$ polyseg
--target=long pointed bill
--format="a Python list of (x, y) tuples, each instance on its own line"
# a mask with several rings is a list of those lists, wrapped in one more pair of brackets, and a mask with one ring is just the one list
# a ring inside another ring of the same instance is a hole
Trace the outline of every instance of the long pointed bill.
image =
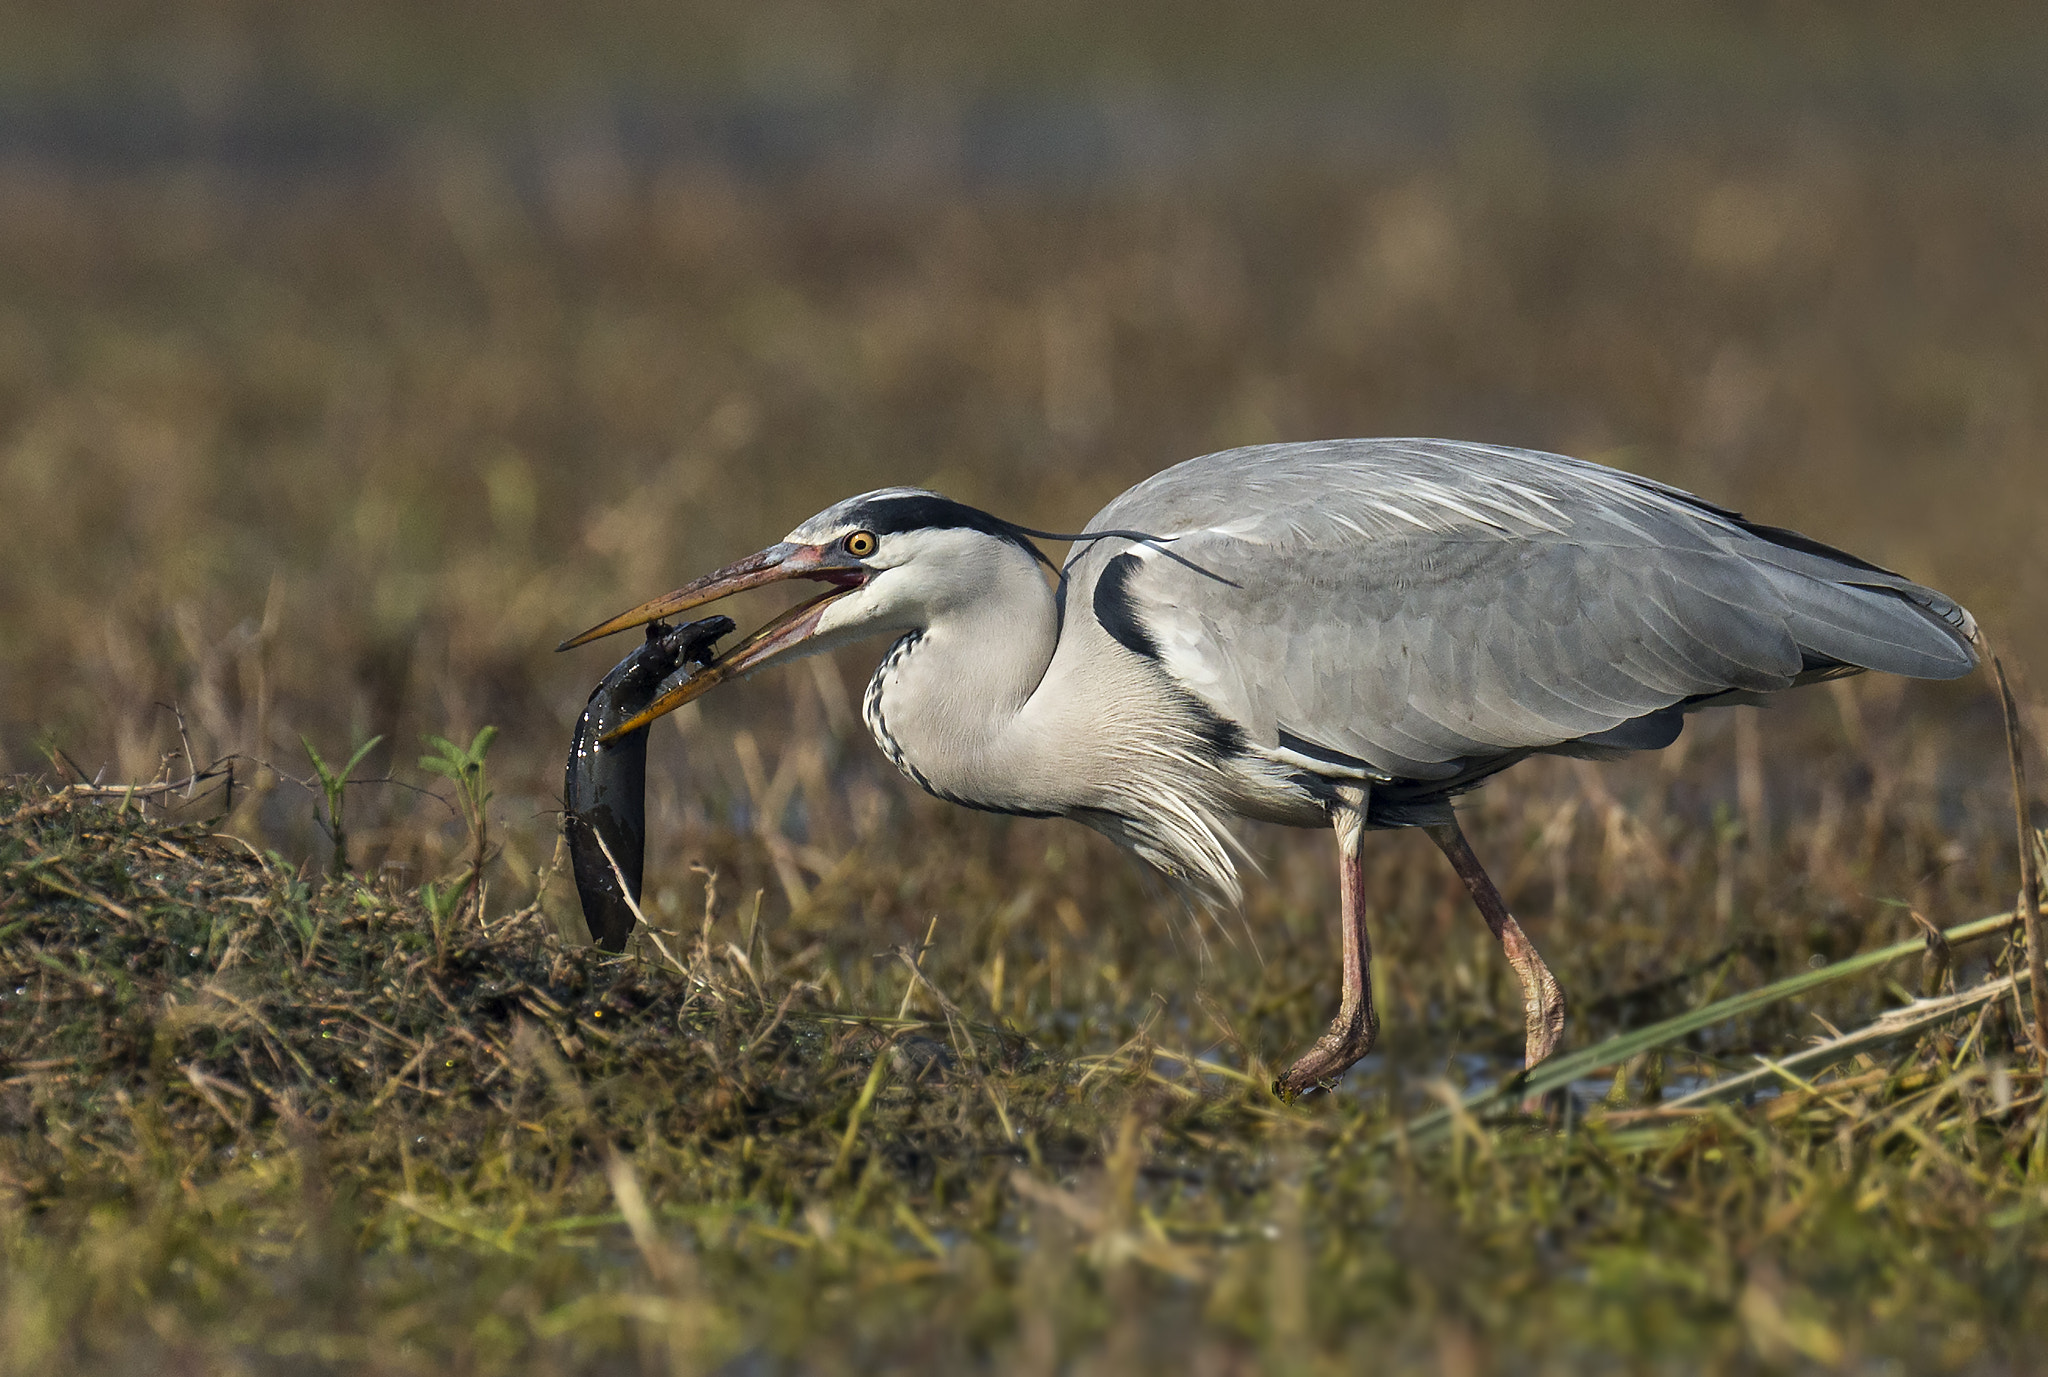
[(557, 651), (565, 651), (615, 633), (686, 611), (745, 590), (791, 578), (830, 577), (827, 552), (820, 547), (784, 542), (766, 549), (617, 616), (558, 644)]
[(814, 633), (825, 606), (851, 589), (840, 587), (791, 608), (700, 671), (660, 695), (642, 711), (599, 738), (607, 744), (638, 731), (722, 683), (743, 676), (779, 654), (800, 644)]

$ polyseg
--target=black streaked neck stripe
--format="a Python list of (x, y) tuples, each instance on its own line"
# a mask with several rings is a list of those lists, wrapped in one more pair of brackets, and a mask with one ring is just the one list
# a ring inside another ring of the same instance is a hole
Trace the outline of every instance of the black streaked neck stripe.
[(879, 747), (900, 773), (931, 795), (942, 800), (980, 811), (1033, 818), (1050, 818), (1060, 816), (1054, 812), (1007, 807), (961, 796), (939, 787), (910, 760), (888, 726), (882, 704), (886, 678), (922, 641), (922, 633), (911, 632), (898, 640), (877, 669), (864, 696), (862, 708), (863, 717)]

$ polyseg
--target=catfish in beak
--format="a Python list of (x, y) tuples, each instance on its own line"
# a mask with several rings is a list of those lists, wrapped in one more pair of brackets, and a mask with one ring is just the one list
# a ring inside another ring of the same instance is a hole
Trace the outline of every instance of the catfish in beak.
[(643, 873), (646, 834), (644, 804), (647, 739), (645, 730), (627, 730), (621, 724), (646, 708), (673, 673), (690, 671), (713, 660), (713, 642), (735, 628), (729, 617), (715, 616), (671, 629), (657, 622), (649, 625), (647, 639), (613, 668), (592, 692), (573, 735), (565, 775), (563, 823), (579, 897), (593, 939), (604, 951), (621, 952), (634, 926)]

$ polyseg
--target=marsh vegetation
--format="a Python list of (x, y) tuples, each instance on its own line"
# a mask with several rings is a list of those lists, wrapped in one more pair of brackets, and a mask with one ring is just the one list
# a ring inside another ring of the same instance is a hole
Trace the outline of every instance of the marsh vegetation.
[[(618, 959), (590, 950), (557, 841), (562, 752), (605, 654), (551, 655), (562, 635), (761, 545), (848, 492), (909, 481), (1057, 530), (1168, 462), (1235, 443), (1336, 434), (1445, 433), (1552, 448), (1648, 472), (1907, 572), (1968, 604), (2014, 671), (2022, 723), (2048, 739), (2048, 482), (2048, 159), (2027, 34), (1989, 11), (1935, 35), (1896, 15), (1842, 38), (1788, 10), (1770, 63), (1735, 24), (1617, 37), (1591, 9), (1548, 41), (1395, 26), (1369, 99), (1262, 101), (1257, 83), (1213, 93), (1202, 52), (1177, 52), (1122, 105), (1064, 49), (992, 30), (982, 52), (937, 25), (933, 88), (880, 61), (785, 99), (717, 43), (664, 79), (627, 17), (559, 38), (563, 70), (618, 74), (631, 100), (536, 82), (548, 53), (435, 28), (452, 95), (398, 60), (426, 21), (365, 6), (354, 30), (220, 18), (179, 52), (244, 54), (165, 90), (193, 148), (121, 154), (121, 115), (74, 139), (63, 112), (106, 105), (100, 30), (24, 20), (0, 165), (0, 1238), (0, 1372), (1555, 1371), (2028, 1371), (2048, 1336), (2048, 1127), (2023, 989), (1713, 1104), (1682, 1097), (1901, 1007), (2014, 971), (2010, 931), (1892, 960), (1597, 1064), (1541, 1103), (1445, 1108), (1511, 1071), (1522, 1033), (1516, 982), (1433, 848), (1390, 834), (1374, 850), (1381, 1050), (1333, 1096), (1283, 1107), (1265, 1087), (1331, 1012), (1334, 895), (1327, 837), (1259, 830), (1246, 912), (1201, 916), (1081, 828), (953, 810), (895, 778), (858, 725), (858, 656), (720, 691), (654, 734), (645, 936)], [(1613, 766), (1537, 761), (1472, 796), (1466, 826), (1573, 1000), (1566, 1052), (2014, 907), (2017, 844), (1997, 701), (1989, 687), (1857, 680), (1694, 721), (1673, 749)], [(284, 99), (356, 132), (250, 156), (233, 135)], [(310, 104), (248, 77), (282, 44)], [(962, 71), (1028, 71), (1031, 99)]]

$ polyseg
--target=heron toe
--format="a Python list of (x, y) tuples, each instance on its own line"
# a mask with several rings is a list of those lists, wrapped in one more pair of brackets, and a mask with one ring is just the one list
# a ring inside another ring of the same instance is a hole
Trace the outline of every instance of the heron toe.
[(1320, 1039), (1274, 1083), (1274, 1094), (1288, 1103), (1313, 1090), (1333, 1091), (1345, 1072), (1368, 1054), (1376, 1042), (1379, 1021), (1369, 1001), (1356, 1003), (1347, 1000), (1347, 1004)]

